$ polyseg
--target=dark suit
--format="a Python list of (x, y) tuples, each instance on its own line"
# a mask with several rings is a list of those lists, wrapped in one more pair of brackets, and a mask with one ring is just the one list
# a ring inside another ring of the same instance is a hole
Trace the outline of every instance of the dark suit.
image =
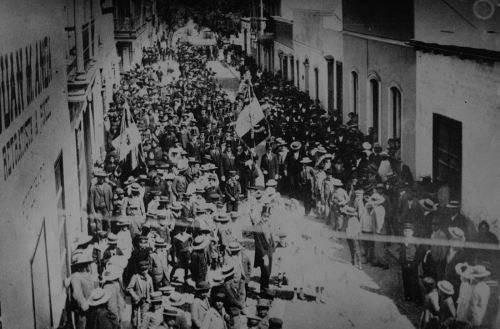
[(266, 171), (268, 173), (263, 175), (266, 183), (269, 179), (275, 179), (275, 176), (279, 174), (279, 162), (278, 158), (275, 154), (271, 154), (271, 159), (269, 159), (269, 155), (267, 153), (263, 155), (262, 154), (260, 166), (262, 171)]
[(286, 157), (285, 162), (285, 169), (287, 172), (287, 176), (290, 196), (293, 197), (298, 193), (301, 167), (300, 161), (301, 157), (299, 152), (297, 156), (295, 156), (295, 152), (289, 152)]
[(232, 157), (230, 158), (227, 153), (224, 153), (222, 157), (222, 174), (225, 176), (226, 180), (229, 179), (229, 172), (231, 171), (235, 171), (237, 170), (236, 163), (234, 155), (230, 156)]
[(244, 279), (235, 284), (232, 279), (231, 281), (225, 283), (225, 290), (226, 296), (225, 303), (226, 309), (232, 317), (240, 315), (242, 311), (245, 307), (245, 284)]
[[(260, 286), (261, 291), (262, 291), (269, 286), (269, 280), (272, 268), (272, 258), (275, 246), (268, 224), (260, 223), (254, 226), (254, 234), (255, 250), (254, 267), (260, 267), (261, 271)], [(264, 263), (264, 258), (266, 255), (269, 259), (267, 266)], [(263, 226), (267, 224), (267, 228)], [(265, 233), (267, 230), (268, 234)]]

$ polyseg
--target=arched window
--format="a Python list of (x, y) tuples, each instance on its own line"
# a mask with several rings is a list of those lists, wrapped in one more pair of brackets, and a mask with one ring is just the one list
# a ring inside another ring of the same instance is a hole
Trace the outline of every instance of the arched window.
[(400, 90), (396, 87), (390, 87), (390, 99), (392, 119), (392, 138), (401, 138), (402, 111), (402, 99)]
[(370, 108), (370, 114), (369, 112), (370, 117), (369, 126), (373, 128), (373, 136), (377, 136), (373, 140), (379, 140), (379, 126), (380, 104), (380, 83), (378, 79), (374, 78), (370, 78), (369, 83), (369, 96), (370, 100), (369, 104)]
[(351, 112), (356, 113), (358, 113), (358, 103), (359, 87), (358, 74), (356, 71), (352, 71), (351, 74)]

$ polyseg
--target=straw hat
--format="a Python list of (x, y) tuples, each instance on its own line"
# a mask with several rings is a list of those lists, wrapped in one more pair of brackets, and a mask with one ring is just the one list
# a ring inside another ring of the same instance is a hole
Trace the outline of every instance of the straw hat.
[(363, 149), (366, 150), (370, 150), (372, 149), (372, 145), (368, 142), (364, 142), (362, 145)]
[(357, 213), (355, 208), (348, 206), (346, 206), (341, 209), (341, 212), (349, 216), (357, 216)]
[(175, 292), (175, 288), (172, 286), (163, 286), (165, 287), (160, 287), (159, 290), (162, 294), (163, 295), (168, 297), (169, 296), (174, 292)]
[(71, 266), (79, 265), (84, 264), (88, 264), (93, 262), (93, 258), (86, 252), (83, 250), (79, 249), (75, 251), (74, 251), (71, 257)]
[(107, 266), (106, 270), (103, 272), (102, 277), (102, 281), (105, 282), (111, 282), (116, 280), (120, 278), (122, 275), (123, 270), (120, 270), (120, 268), (116, 266)]
[(162, 293), (159, 291), (155, 291), (150, 294), (150, 299), (151, 303), (156, 304), (161, 304), (163, 302)]
[(110, 174), (105, 172), (104, 170), (98, 169), (95, 171), (94, 171), (93, 175), (96, 177), (106, 177), (110, 175)]
[(241, 250), (242, 250), (241, 244), (236, 241), (232, 241), (234, 242), (230, 242), (228, 246), (228, 251), (231, 252), (237, 252)]
[(278, 184), (276, 180), (272, 179), (271, 179), (267, 181), (266, 184), (267, 187), (276, 187)]
[(309, 157), (305, 157), (301, 159), (300, 163), (304, 164), (308, 164), (312, 163), (312, 161)]
[(438, 204), (432, 201), (431, 199), (427, 198), (428, 199), (423, 199), (419, 200), (419, 203), (424, 210), (427, 211), (436, 211), (438, 207)]
[(465, 234), (463, 230), (457, 227), (449, 227), (448, 230), (450, 234), (452, 239), (457, 240), (461, 240), (465, 239)]
[(96, 288), (98, 289), (93, 290), (89, 298), (88, 303), (89, 306), (96, 306), (101, 305), (107, 303), (110, 298), (110, 294), (105, 290), (101, 288)]
[(229, 221), (229, 217), (228, 214), (223, 212), (218, 215), (216, 219), (214, 219), (215, 221), (223, 223), (227, 223)]
[(234, 265), (230, 264), (227, 264), (223, 266), (221, 270), (223, 276), (225, 280), (229, 280), (229, 279), (233, 278), (235, 272), (234, 271)]
[(208, 245), (210, 241), (206, 237), (202, 235), (198, 235), (194, 240), (192, 245), (192, 249), (195, 250), (200, 250), (204, 249)]
[(214, 274), (211, 279), (210, 281), (210, 285), (213, 287), (219, 286), (223, 284), (224, 282), (224, 278), (222, 274), (219, 269), (219, 271), (214, 272)]
[(167, 307), (164, 308), (163, 313), (164, 317), (169, 318), (176, 318), (179, 313), (179, 312), (176, 308), (167, 306)]
[(185, 304), (185, 300), (183, 295), (179, 293), (174, 291), (175, 292), (172, 292), (168, 298), (167, 303), (170, 306), (175, 307), (179, 307)]
[(297, 141), (295, 141), (290, 144), (290, 148), (292, 151), (296, 151), (300, 149), (302, 145), (301, 142)]
[(481, 265), (478, 265), (474, 266), (470, 266), (463, 274), (463, 276), (472, 279), (477, 279), (484, 278), (490, 276), (491, 272), (487, 270), (485, 266)]
[(129, 185), (136, 182), (138, 180), (132, 176), (129, 176), (127, 180), (124, 183), (124, 185)]
[(453, 296), (455, 292), (453, 286), (449, 281), (443, 280), (444, 281), (439, 281), (437, 284), (438, 289), (442, 291), (444, 293), (450, 296)]
[(335, 186), (343, 186), (343, 184), (341, 180), (336, 178), (333, 178), (332, 183)]
[(456, 200), (451, 200), (451, 202), (450, 200), (446, 206), (446, 208), (451, 209), (455, 209), (460, 208), (460, 202)]

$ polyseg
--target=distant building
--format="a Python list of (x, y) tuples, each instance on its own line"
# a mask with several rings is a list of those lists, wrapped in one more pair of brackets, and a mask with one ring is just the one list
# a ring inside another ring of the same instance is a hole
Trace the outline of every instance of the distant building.
[(434, 178), (446, 177), (451, 188), (453, 198), (461, 200), (463, 212), (477, 224), (481, 220), (487, 220), (498, 231), (499, 227), (496, 223), (500, 209), (498, 198), (500, 190), (500, 177), (498, 169), (500, 165), (500, 36), (500, 7), (490, 5), (489, 1), (466, 2), (455, 0), (440, 2), (429, 0), (415, 0), (415, 41), (411, 43), (416, 49), (416, 114), (416, 175), (430, 175)]

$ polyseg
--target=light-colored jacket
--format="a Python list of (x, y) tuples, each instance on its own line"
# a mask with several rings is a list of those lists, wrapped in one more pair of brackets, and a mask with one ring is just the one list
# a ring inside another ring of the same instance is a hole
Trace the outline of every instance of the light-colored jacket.
[(201, 329), (228, 329), (227, 324), (224, 318), (225, 312), (223, 308), (222, 310), (222, 314), (221, 314), (214, 308), (210, 308), (207, 313), (202, 324)]

